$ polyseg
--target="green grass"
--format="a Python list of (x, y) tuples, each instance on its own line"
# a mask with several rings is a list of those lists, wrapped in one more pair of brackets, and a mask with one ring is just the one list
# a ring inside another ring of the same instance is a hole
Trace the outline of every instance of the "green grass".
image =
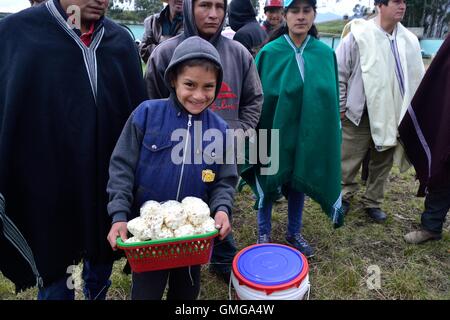
[(349, 21), (344, 20), (340, 19), (342, 20), (335, 20), (316, 24), (319, 33), (324, 34), (324, 33), (329, 34), (340, 36), (344, 27), (348, 22)]
[[(351, 210), (343, 227), (338, 229), (333, 229), (329, 220), (322, 212), (317, 204), (308, 199), (305, 206), (303, 235), (316, 248), (316, 255), (310, 262), (311, 299), (450, 299), (450, 247), (449, 222), (446, 223), (443, 240), (416, 246), (406, 244), (403, 239), (404, 234), (419, 227), (423, 200), (414, 196), (418, 186), (414, 179), (414, 172), (411, 170), (402, 175), (394, 168), (388, 181), (384, 206), (389, 215), (386, 224), (377, 224), (370, 221), (365, 214), (359, 203), (362, 191), (353, 200)], [(234, 217), (234, 234), (239, 250), (256, 242), (256, 213), (252, 208), (253, 202), (250, 192), (247, 188), (237, 196)], [(228, 299), (228, 286), (209, 273), (205, 264), (202, 268), (202, 285), (200, 299)], [(115, 263), (112, 279), (112, 285), (108, 294), (108, 299), (129, 299), (130, 285), (130, 277), (121, 272), (125, 259)], [(283, 201), (274, 206), (272, 240), (283, 244), (287, 218), (287, 202)], [(0, 299), (34, 299), (37, 289), (30, 289), (16, 296), (14, 292), (14, 286), (0, 275)], [(370, 290), (366, 283), (369, 276), (368, 267), (376, 265), (381, 269), (381, 289)], [(81, 299), (82, 295), (78, 290), (76, 298)]]

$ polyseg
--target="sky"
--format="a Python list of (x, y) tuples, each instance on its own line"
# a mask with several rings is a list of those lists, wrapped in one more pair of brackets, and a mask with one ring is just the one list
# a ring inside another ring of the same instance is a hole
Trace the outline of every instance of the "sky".
[(27, 0), (0, 0), (0, 12), (16, 12), (26, 8), (30, 7), (30, 2)]
[[(373, 5), (373, 0), (341, 0), (336, 4), (334, 0), (333, 1), (327, 0), (318, 1), (319, 7), (320, 7), (321, 3), (327, 4), (326, 8), (319, 8), (319, 12), (328, 12), (330, 11), (341, 15), (346, 14), (352, 14), (352, 10), (355, 4), (359, 3), (367, 5), (369, 3)], [(0, 0), (0, 12), (16, 12), (29, 7), (30, 5), (28, 0)]]

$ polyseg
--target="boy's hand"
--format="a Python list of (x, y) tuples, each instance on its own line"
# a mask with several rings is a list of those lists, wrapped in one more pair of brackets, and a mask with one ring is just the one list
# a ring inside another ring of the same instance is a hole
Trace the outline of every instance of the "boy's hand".
[(221, 211), (217, 211), (214, 218), (215, 222), (216, 229), (220, 230), (219, 231), (219, 240), (223, 240), (231, 231), (231, 227), (227, 212)]
[(117, 222), (112, 225), (112, 226), (107, 237), (108, 240), (113, 250), (116, 251), (117, 249), (117, 245), (116, 240), (119, 235), (123, 241), (127, 240), (127, 223), (125, 222)]

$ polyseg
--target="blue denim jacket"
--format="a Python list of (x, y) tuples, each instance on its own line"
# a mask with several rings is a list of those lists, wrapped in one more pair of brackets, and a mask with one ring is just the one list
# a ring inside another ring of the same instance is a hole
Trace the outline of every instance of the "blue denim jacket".
[[(127, 213), (129, 219), (139, 215), (138, 210), (145, 201), (152, 200), (160, 202), (171, 200), (181, 201), (184, 197), (191, 196), (201, 198), (208, 204), (213, 213), (219, 210), (231, 213), (234, 190), (238, 179), (236, 165), (224, 164), (226, 155), (226, 133), (227, 125), (225, 121), (208, 109), (197, 115), (190, 115), (170, 98), (163, 100), (153, 100), (142, 103), (133, 113), (128, 121), (113, 153), (110, 166), (110, 179), (108, 183), (108, 192), (111, 198), (107, 209), (115, 222), (119, 220), (113, 216), (118, 213)], [(194, 135), (194, 126), (203, 133), (212, 128), (220, 130), (223, 141), (220, 142), (223, 150), (207, 147), (212, 141), (203, 141), (201, 134)], [(213, 180), (204, 179), (204, 173), (208, 170), (215, 175)], [(172, 139), (172, 135), (178, 129), (185, 129)], [(186, 146), (187, 141), (187, 152), (183, 155), (183, 150)], [(189, 129), (189, 138), (185, 138)]]

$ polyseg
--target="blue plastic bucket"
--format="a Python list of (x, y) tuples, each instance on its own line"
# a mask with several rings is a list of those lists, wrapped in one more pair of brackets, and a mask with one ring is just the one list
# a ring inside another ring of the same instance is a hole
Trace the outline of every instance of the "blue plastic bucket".
[(277, 244), (261, 244), (247, 247), (240, 251), (235, 257), (233, 261), (233, 271), (231, 275), (231, 281), (236, 292), (238, 299), (245, 300), (302, 300), (310, 289), (309, 276), (308, 277), (309, 268), (307, 260), (298, 250), (288, 246)]

